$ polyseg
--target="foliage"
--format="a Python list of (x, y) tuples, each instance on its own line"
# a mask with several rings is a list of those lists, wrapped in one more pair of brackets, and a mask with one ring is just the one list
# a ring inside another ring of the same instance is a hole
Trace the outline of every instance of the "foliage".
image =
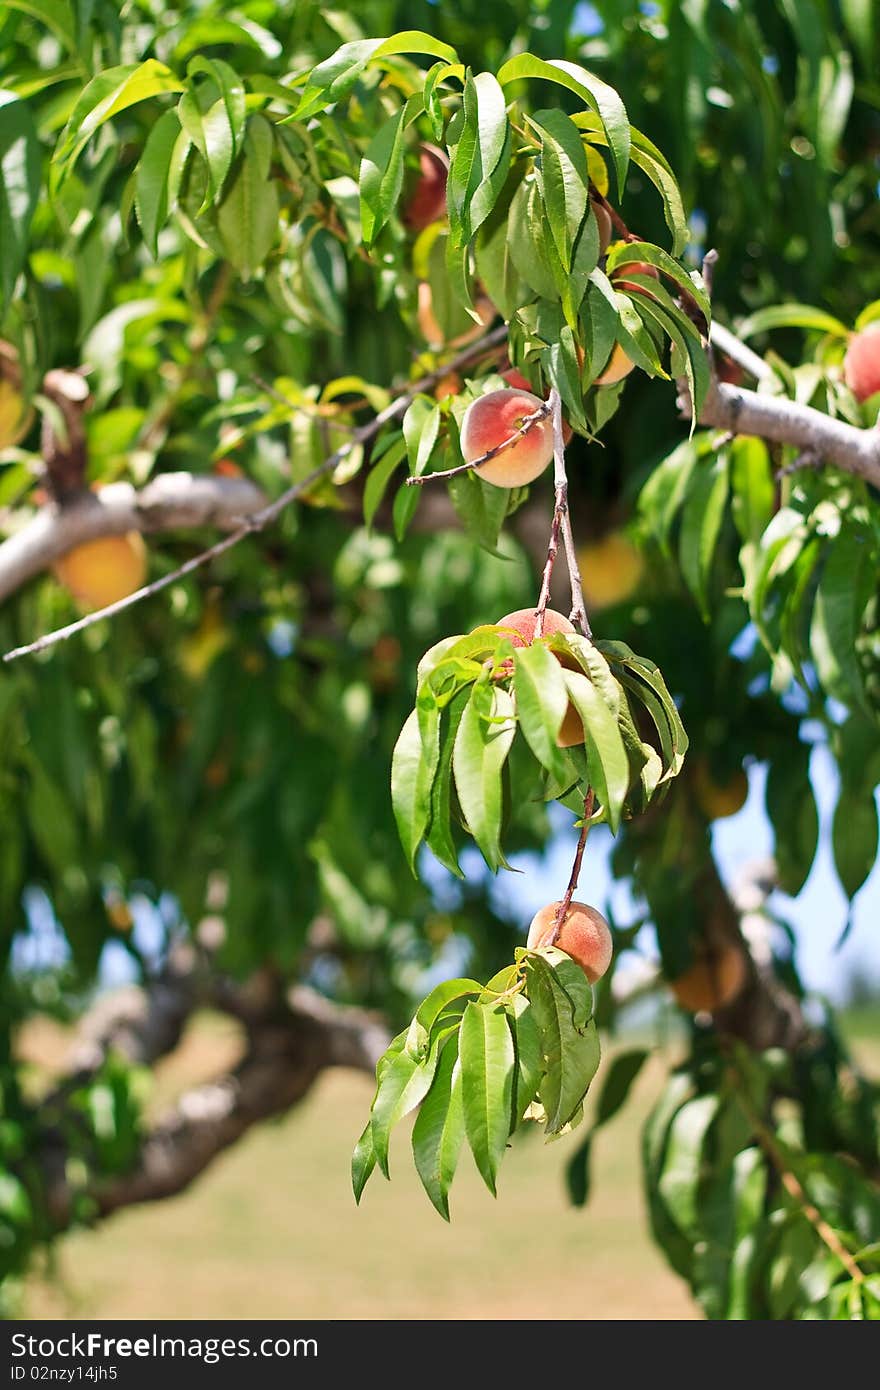
[[(502, 920), (469, 842), (493, 871), (548, 839), (548, 801), (610, 826), (615, 875), (632, 883), (645, 917), (615, 929), (616, 963), (654, 928), (665, 978), (684, 972), (732, 906), (719, 879), (687, 743), (717, 781), (761, 763), (781, 889), (796, 896), (808, 878), (819, 842), (810, 746), (826, 743), (841, 773), (832, 837), (837, 875), (851, 899), (877, 858), (878, 503), (866, 482), (757, 439), (686, 430), (674, 411), (679, 382), (699, 409), (711, 384), (702, 250), (718, 246), (713, 303), (766, 358), (761, 392), (870, 427), (878, 401), (855, 402), (840, 373), (848, 333), (878, 314), (876, 32), (869, 5), (787, 4), (670, 5), (434, 4), (369, 0), (351, 13), (300, 3), (115, 6), (9, 1), (0, 23), (0, 203), (2, 336), (19, 352), (26, 394), (45, 432), (60, 427), (41, 382), (50, 367), (88, 365), (87, 483), (135, 482), (169, 472), (248, 477), (274, 499), (341, 448), (344, 455), (279, 521), (140, 607), (5, 672), (0, 687), (0, 934), (9, 1035), (0, 1042), (0, 1269), (13, 1277), (66, 1220), (90, 1220), (100, 1182), (138, 1162), (144, 1077), (115, 1054), (72, 1090), (40, 1106), (14, 1052), (20, 1025), (39, 1010), (78, 1017), (114, 953), (147, 984), (173, 944), (221, 927), (214, 967), (244, 980), (262, 966), (403, 1024), (378, 1066), (376, 1099), (352, 1163), (357, 1199), (375, 1165), (387, 1176), (390, 1129), (414, 1109), (413, 1161), (441, 1216), (465, 1139), (491, 1192), (509, 1139), (528, 1118), (553, 1138), (575, 1127), (618, 1009), (608, 979), (595, 988), (562, 951), (522, 949), (523, 923)], [(876, 1092), (858, 1075), (827, 1018), (789, 1058), (699, 1022), (645, 1133), (645, 1178), (654, 1237), (711, 1317), (877, 1317)], [(540, 395), (555, 389), (575, 436), (567, 451), (571, 513), (584, 540), (629, 524), (648, 561), (640, 587), (601, 615), (601, 635), (557, 635), (515, 648), (496, 615), (535, 601), (534, 515), (551, 515), (550, 487), (505, 491), (466, 471), (441, 484), (410, 482), (461, 465), (460, 422), (473, 399), (502, 385), (503, 351), (485, 351), (451, 372), (452, 342), (476, 330), (484, 297), (508, 327), (507, 353)], [(4, 651), (71, 619), (71, 599), (46, 575), (6, 600), (0, 621)], [(646, 1054), (633, 1048), (608, 1068), (568, 1174), (574, 1203), (588, 1199), (590, 1142), (625, 1102)], [(39, 427), (0, 454), (0, 504), (9, 533), (41, 505)], [(406, 214), (425, 140), (448, 152), (447, 216), (414, 233)], [(759, 910), (779, 987), (798, 1010), (804, 994), (775, 901)], [(49, 1207), (45, 1157), (61, 1127), (73, 1205), (62, 1223)], [(153, 577), (169, 574), (215, 533), (150, 539)], [(584, 722), (585, 745), (561, 750), (555, 742), (570, 699)], [(595, 384), (617, 343), (638, 369), (619, 385)], [(406, 409), (364, 438), (352, 434), (418, 381)], [(424, 338), (418, 309), (425, 290), (448, 346)], [(57, 960), (35, 956), (38, 922), (61, 943)], [(603, 253), (598, 214), (611, 207), (617, 240)]]

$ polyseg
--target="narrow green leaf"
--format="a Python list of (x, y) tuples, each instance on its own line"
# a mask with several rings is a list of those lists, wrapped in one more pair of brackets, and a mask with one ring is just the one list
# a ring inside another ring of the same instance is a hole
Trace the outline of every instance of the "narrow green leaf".
[(511, 746), (516, 728), (511, 696), (500, 687), (488, 692), (487, 714), (483, 713), (476, 686), (463, 713), (456, 737), (453, 754), (453, 770), (461, 809), (468, 828), (490, 867), (496, 871), (504, 862), (499, 840), (502, 815), (502, 770)]
[(767, 813), (775, 832), (774, 857), (776, 861), (780, 888), (795, 897), (804, 885), (811, 869), (817, 848), (819, 827), (817, 807), (809, 773), (809, 749), (802, 746), (778, 758), (770, 765), (765, 792)]
[(466, 687), (456, 694), (445, 709), (441, 720), (440, 747), (437, 769), (431, 791), (429, 824), (426, 835), (426, 843), (439, 862), (459, 878), (464, 877), (458, 861), (451, 830), (452, 765), (455, 742), (460, 722), (469, 698), (469, 691)]
[(557, 737), (568, 706), (568, 695), (559, 662), (542, 642), (538, 642), (528, 646), (517, 648), (514, 657), (514, 686), (517, 718), (525, 738), (538, 761), (556, 778), (564, 778), (564, 763), (557, 742)]
[(505, 1151), (509, 1132), (515, 1064), (514, 1044), (507, 1013), (501, 1006), (469, 1003), (463, 1013), (460, 1036), (461, 1079), (465, 1131), (479, 1171), (490, 1191), (495, 1195), (498, 1168)]
[(390, 1133), (394, 1125), (420, 1103), (431, 1087), (441, 1049), (439, 1044), (432, 1047), (425, 1057), (417, 1059), (405, 1049), (395, 1054), (382, 1072), (371, 1110), (371, 1129), (376, 1161), (385, 1177), (389, 1176), (388, 1157)]
[(556, 977), (550, 963), (541, 954), (529, 956), (527, 964), (527, 991), (540, 1036), (545, 1074), (540, 1086), (540, 1095), (547, 1117), (546, 1134), (556, 1134), (569, 1123), (580, 1106), (598, 1067), (600, 1053), (597, 1030), (592, 1019), (580, 1027), (576, 1026), (571, 996)]
[(447, 199), (452, 241), (459, 246), (467, 244), (489, 215), (507, 176), (510, 145), (510, 134), (503, 93), (494, 75), (484, 72), (466, 79), (463, 96), (463, 118), (458, 139), (453, 149), (447, 185)]
[(563, 269), (567, 273), (571, 269), (572, 251), (587, 210), (590, 179), (585, 149), (578, 129), (563, 111), (546, 109), (528, 118), (530, 124), (537, 130), (542, 142), (541, 169), (543, 195), (551, 231)]
[(430, 799), (434, 770), (425, 762), (417, 709), (413, 710), (404, 725), (392, 755), (391, 786), (393, 808), (402, 845), (411, 869), (415, 875), (415, 856), (426, 831), (430, 810)]
[(836, 870), (847, 896), (851, 899), (864, 883), (876, 863), (878, 846), (878, 812), (873, 792), (854, 794), (844, 784), (841, 788), (832, 823), (832, 844)]
[(563, 670), (563, 678), (571, 701), (575, 706), (584, 725), (587, 760), (590, 783), (605, 812), (607, 821), (613, 833), (618, 831), (629, 782), (629, 763), (617, 721), (590, 680), (579, 672)]
[(389, 219), (402, 190), (404, 173), (404, 158), (405, 112), (403, 107), (384, 123), (372, 138), (361, 162), (359, 176), (361, 223), (364, 244), (369, 248)]
[(208, 171), (208, 197), (205, 202), (219, 202), (232, 162), (235, 151), (235, 142), (226, 104), (221, 97), (208, 110), (202, 111), (194, 94), (187, 91), (181, 98), (177, 108), (180, 125), (204, 158)]
[(572, 1156), (567, 1165), (565, 1176), (571, 1204), (579, 1208), (585, 1206), (589, 1198), (590, 1188), (590, 1165), (593, 1131), (591, 1131)]
[(636, 1048), (617, 1054), (613, 1059), (606, 1075), (597, 1106), (595, 1123), (596, 1127), (606, 1124), (625, 1104), (632, 1087), (649, 1055), (645, 1048)]
[(519, 1121), (538, 1093), (544, 1067), (540, 1035), (530, 1001), (520, 992), (513, 996), (507, 1006), (513, 1020), (517, 1067), (512, 1129)]
[(356, 1203), (359, 1205), (364, 1188), (375, 1167), (376, 1157), (372, 1134), (372, 1125), (369, 1121), (356, 1145), (352, 1156), (351, 1167), (352, 1185)]
[[(160, 117), (151, 130), (136, 172), (135, 208), (144, 240), (154, 259), (158, 256), (158, 236), (166, 221), (170, 210), (169, 181), (172, 163), (181, 133), (181, 127), (176, 110), (169, 110)], [(190, 141), (185, 136), (187, 150)]]
[(703, 1152), (708, 1134), (719, 1108), (719, 1095), (708, 1094), (689, 1101), (677, 1113), (671, 1125), (663, 1167), (658, 1184), (659, 1193), (667, 1209), (678, 1227), (686, 1237), (696, 1239), (698, 1231), (698, 1189), (703, 1170)]
[(101, 125), (122, 111), (141, 101), (165, 93), (183, 92), (185, 88), (166, 65), (151, 58), (139, 64), (123, 65), (107, 69), (91, 80), (76, 103), (62, 134), (53, 159), (59, 181), (69, 174), (84, 147)]
[(865, 704), (861, 671), (856, 652), (856, 638), (861, 628), (866, 595), (863, 589), (864, 577), (870, 565), (872, 578), (876, 573), (865, 534), (855, 529), (843, 529), (832, 544), (819, 581), (810, 632), (810, 647), (821, 683), (826, 692), (848, 703)]
[(271, 126), (263, 117), (253, 116), (248, 123), (242, 155), (235, 168), (217, 212), (217, 223), (227, 260), (248, 279), (261, 267), (278, 238), (280, 206), (276, 183), (268, 178), (274, 140)]
[(758, 544), (773, 513), (775, 488), (769, 454), (765, 443), (755, 438), (737, 437), (730, 445), (732, 495), (731, 500), (732, 517), (743, 543)]
[(708, 622), (710, 615), (709, 597), (710, 581), (715, 552), (725, 512), (729, 489), (728, 457), (725, 451), (719, 451), (713, 462), (700, 467), (692, 481), (683, 510), (679, 552), (682, 574), (699, 607), (704, 621)]
[(406, 442), (400, 434), (372, 467), (365, 483), (363, 500), (364, 520), (367, 527), (371, 528), (393, 473), (402, 461), (406, 452)]
[(420, 1108), (412, 1131), (412, 1143), (415, 1166), (427, 1194), (435, 1208), (445, 1220), (449, 1221), (448, 1192), (455, 1174), (465, 1129), (462, 1077), (457, 1038), (451, 1037), (444, 1045), (432, 1085)]
[(844, 338), (849, 337), (849, 330), (842, 322), (826, 312), (808, 305), (790, 303), (770, 306), (757, 311), (740, 324), (736, 335), (743, 340), (776, 328), (798, 327)]
[(36, 126), (28, 106), (11, 92), (0, 91), (0, 246), (0, 315), (4, 310), (11, 297), (15, 282), (26, 261), (31, 222), (38, 202), (41, 180), (40, 149)]

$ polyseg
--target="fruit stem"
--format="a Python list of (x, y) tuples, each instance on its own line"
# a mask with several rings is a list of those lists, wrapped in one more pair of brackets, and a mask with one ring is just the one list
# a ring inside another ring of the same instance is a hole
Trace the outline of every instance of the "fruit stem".
[(582, 826), (569, 881), (566, 891), (558, 907), (552, 930), (545, 944), (552, 946), (556, 943), (575, 891), (577, 887), (594, 804), (594, 793), (592, 787), (588, 787), (585, 797)]
[(516, 432), (477, 458), (446, 470), (438, 471), (428, 474), (408, 477), (405, 481), (408, 486), (415, 486), (460, 475), (478, 468), (495, 458), (514, 444), (550, 413), (550, 401), (541, 404), (539, 408), (525, 417)]

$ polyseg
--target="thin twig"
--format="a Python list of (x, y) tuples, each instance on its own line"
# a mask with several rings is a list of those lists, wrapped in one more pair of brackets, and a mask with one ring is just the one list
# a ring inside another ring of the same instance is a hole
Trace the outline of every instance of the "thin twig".
[(85, 616), (30, 643), (7, 652), (2, 659), (7, 662), (45, 650), (75, 635), (107, 617), (111, 617), (156, 594), (232, 548), (248, 535), (262, 530), (276, 519), (290, 504), (322, 478), (333, 471), (357, 445), (372, 440), (385, 425), (403, 413), (416, 394), (427, 389), (444, 375), (479, 358), (506, 338), (507, 327), (502, 325), (460, 353), (453, 359), (411, 385), (371, 421), (354, 432), (352, 436), (303, 479), (291, 486), (274, 501), (242, 522), (238, 528), (176, 569), (120, 600)]
[(554, 508), (548, 545), (547, 556), (542, 576), (542, 581), (535, 613), (534, 640), (542, 638), (545, 617), (550, 595), (552, 577), (558, 553), (560, 532), (568, 509), (567, 496), (568, 487), (561, 427), (557, 435), (556, 424), (561, 415), (559, 394), (554, 388), (550, 393), (547, 403), (552, 415), (554, 427)]
[(594, 792), (590, 786), (585, 794), (582, 826), (569, 881), (566, 891), (558, 906), (552, 931), (546, 943), (551, 946), (556, 944), (575, 891), (577, 887), (594, 804)]
[(865, 1277), (864, 1273), (849, 1250), (845, 1247), (837, 1233), (824, 1218), (820, 1211), (810, 1199), (797, 1175), (793, 1172), (786, 1156), (773, 1133), (761, 1117), (753, 1103), (744, 1079), (734, 1062), (734, 1074), (740, 1083), (737, 1088), (738, 1099), (746, 1113), (758, 1143), (775, 1168), (785, 1189), (797, 1204), (822, 1241), (844, 1268), (855, 1283), (862, 1283)]
[(822, 460), (814, 448), (807, 447), (801, 451), (793, 461), (776, 469), (774, 477), (777, 481), (793, 473), (806, 469), (814, 469), (821, 466)]
[(406, 484), (410, 486), (423, 485), (427, 483), (445, 479), (478, 469), (508, 449), (527, 433), (550, 413), (550, 405), (548, 401), (542, 403), (540, 407), (530, 414), (524, 417), (520, 426), (516, 432), (477, 458), (452, 468), (423, 475), (411, 476), (406, 479)]

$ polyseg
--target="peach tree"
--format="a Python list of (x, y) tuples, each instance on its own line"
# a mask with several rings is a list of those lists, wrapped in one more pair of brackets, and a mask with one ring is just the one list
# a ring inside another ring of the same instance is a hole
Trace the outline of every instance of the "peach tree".
[[(779, 896), (801, 892), (819, 844), (812, 747), (825, 747), (840, 774), (831, 838), (835, 870), (849, 900), (869, 876), (877, 854), (880, 262), (871, 247), (880, 115), (870, 76), (877, 46), (869, 6), (849, 5), (841, 38), (822, 26), (823, 5), (627, 6), (576, 7), (415, 7), (372, 1), (350, 13), (302, 5), (112, 7), (10, 0), (0, 24), (0, 590), (5, 1034), (0, 1049), (0, 1254), (9, 1300), (32, 1254), (72, 1227), (181, 1190), (254, 1123), (293, 1107), (329, 1065), (376, 1070), (376, 1093), (351, 1164), (356, 1199), (376, 1167), (388, 1177), (392, 1128), (412, 1113), (412, 1157), (428, 1197), (442, 1217), (465, 1146), (493, 1195), (511, 1137), (525, 1125), (567, 1136), (572, 1204), (586, 1202), (596, 1135), (625, 1103), (651, 1049), (627, 1044), (603, 1063), (598, 1036), (618, 1029), (629, 959), (656, 956), (640, 988), (679, 1005), (683, 1046), (644, 1130), (644, 1179), (654, 1237), (711, 1318), (876, 1318), (880, 1307), (877, 1087), (861, 1072), (824, 999), (806, 999)], [(143, 1110), (143, 1072), (176, 1048), (194, 1011), (208, 1005), (238, 1019), (245, 1042), (233, 1072), (152, 1123)], [(775, 861), (734, 892), (714, 857), (711, 823), (742, 805), (746, 769), (764, 769)], [(491, 877), (546, 841), (562, 815), (576, 830), (572, 874), (528, 928), (491, 892)], [(599, 824), (637, 909), (628, 922), (574, 897)], [(46, 1012), (85, 1028), (64, 1074), (35, 1088), (27, 1069), (29, 1020)], [(93, 995), (122, 965), (138, 994)]]

